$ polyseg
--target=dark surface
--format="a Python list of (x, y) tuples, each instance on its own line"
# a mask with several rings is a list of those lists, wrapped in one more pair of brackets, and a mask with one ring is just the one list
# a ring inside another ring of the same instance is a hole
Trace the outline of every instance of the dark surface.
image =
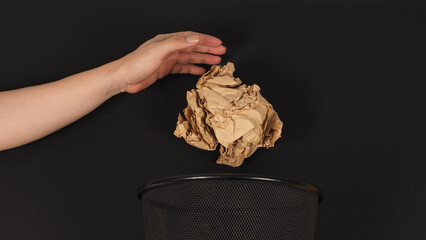
[(115, 97), (81, 120), (43, 139), (16, 149), (0, 152), (0, 239), (143, 239), (141, 206), (135, 190), (145, 182), (158, 178), (195, 173), (228, 172), (264, 174), (302, 181), (319, 187), (325, 195), (319, 208), (316, 235), (316, 239), (388, 239), (426, 239), (425, 171), (426, 167), (426, 65), (426, 3), (406, 1), (397, 4), (380, 1), (281, 1), (216, 1), (212, 2), (192, 1), (79, 1), (1, 1), (0, 6), (0, 60), (2, 72), (0, 91), (49, 82), (95, 67), (122, 56), (157, 34), (185, 30), (194, 30), (218, 36), (229, 49), (222, 62), (233, 61), (236, 67), (235, 75), (248, 84), (258, 83), (265, 98), (271, 102), (285, 124), (284, 137), (276, 142), (276, 148), (259, 150), (238, 169), (214, 164), (219, 152), (203, 151), (190, 146), (173, 135), (178, 113), (186, 106), (185, 92), (195, 86), (197, 76), (183, 75), (169, 76), (139, 94), (123, 94)]

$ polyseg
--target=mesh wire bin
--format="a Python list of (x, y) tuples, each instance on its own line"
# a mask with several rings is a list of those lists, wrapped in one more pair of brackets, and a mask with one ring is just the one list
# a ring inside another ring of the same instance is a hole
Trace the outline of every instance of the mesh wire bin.
[(138, 189), (138, 196), (142, 200), (144, 221), (145, 240), (255, 240), (273, 240), (277, 239), (296, 240), (310, 240), (314, 239), (316, 216), (318, 204), (321, 200), (322, 194), (317, 188), (309, 185), (279, 178), (255, 175), (235, 174), (209, 174), (207, 175), (199, 175), (181, 176), (163, 179), (148, 183)]

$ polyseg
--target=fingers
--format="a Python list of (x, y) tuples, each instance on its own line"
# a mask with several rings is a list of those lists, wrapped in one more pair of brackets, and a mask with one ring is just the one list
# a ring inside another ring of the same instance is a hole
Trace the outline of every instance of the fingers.
[(197, 35), (193, 35), (189, 36), (174, 36), (167, 39), (163, 41), (152, 44), (153, 48), (154, 46), (156, 51), (159, 57), (163, 58), (170, 54), (170, 53), (194, 46), (199, 43), (199, 36)]
[(171, 72), (172, 73), (183, 73), (183, 74), (187, 73), (196, 75), (200, 75), (204, 73), (205, 71), (205, 69), (201, 67), (195, 65), (189, 64), (175, 64), (172, 69)]
[[(204, 53), (209, 53), (217, 55), (221, 55), (226, 52), (226, 48), (222, 45), (222, 41), (215, 37), (210, 35), (187, 31), (188, 32), (181, 32), (165, 34), (161, 34), (150, 40), (142, 45), (149, 48), (154, 50), (154, 54), (161, 60), (167, 57), (171, 53), (175, 52), (175, 51), (191, 53), (195, 52)], [(211, 60), (216, 58), (207, 59), (215, 64), (220, 63), (215, 60)]]
[(199, 35), (199, 42), (198, 44), (207, 46), (212, 47), (217, 47), (221, 45), (222, 45), (222, 41), (218, 38), (210, 35), (191, 31), (183, 31), (185, 32), (180, 32), (164, 34), (160, 34), (148, 41), (152, 43), (159, 42), (163, 41), (175, 36), (180, 36), (185, 37), (195, 35)]
[(189, 52), (194, 52), (192, 51), (203, 53), (209, 53), (217, 55), (223, 55), (226, 51), (226, 47), (222, 45), (217, 47), (211, 47), (200, 45), (196, 45), (187, 49), (182, 50), (182, 51)]
[(190, 63), (203, 64), (219, 64), (221, 61), (221, 57), (208, 54), (199, 53), (193, 52), (180, 52), (176, 59), (177, 64), (186, 64)]

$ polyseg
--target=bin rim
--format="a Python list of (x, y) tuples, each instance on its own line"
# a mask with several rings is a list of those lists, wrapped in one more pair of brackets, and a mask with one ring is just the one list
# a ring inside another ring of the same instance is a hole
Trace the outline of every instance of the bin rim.
[(181, 182), (185, 181), (202, 180), (252, 180), (257, 181), (276, 182), (281, 183), (287, 186), (293, 187), (301, 190), (315, 193), (318, 197), (318, 203), (322, 202), (323, 196), (322, 191), (316, 187), (305, 183), (284, 178), (264, 175), (254, 174), (228, 173), (211, 173), (207, 174), (197, 174), (183, 175), (163, 178), (155, 180), (148, 182), (137, 189), (137, 193), (139, 200), (142, 200), (142, 195), (146, 192), (156, 188)]

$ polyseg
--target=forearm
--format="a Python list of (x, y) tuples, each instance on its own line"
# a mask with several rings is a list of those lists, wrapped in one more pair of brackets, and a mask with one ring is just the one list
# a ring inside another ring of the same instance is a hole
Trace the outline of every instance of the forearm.
[(111, 97), (121, 91), (120, 87), (114, 85), (115, 81), (118, 76), (119, 62), (116, 61), (102, 66), (98, 68), (67, 77), (58, 81), (41, 85), (9, 91), (0, 92), (0, 151), (29, 143), (45, 136), (73, 122), (90, 112)]

